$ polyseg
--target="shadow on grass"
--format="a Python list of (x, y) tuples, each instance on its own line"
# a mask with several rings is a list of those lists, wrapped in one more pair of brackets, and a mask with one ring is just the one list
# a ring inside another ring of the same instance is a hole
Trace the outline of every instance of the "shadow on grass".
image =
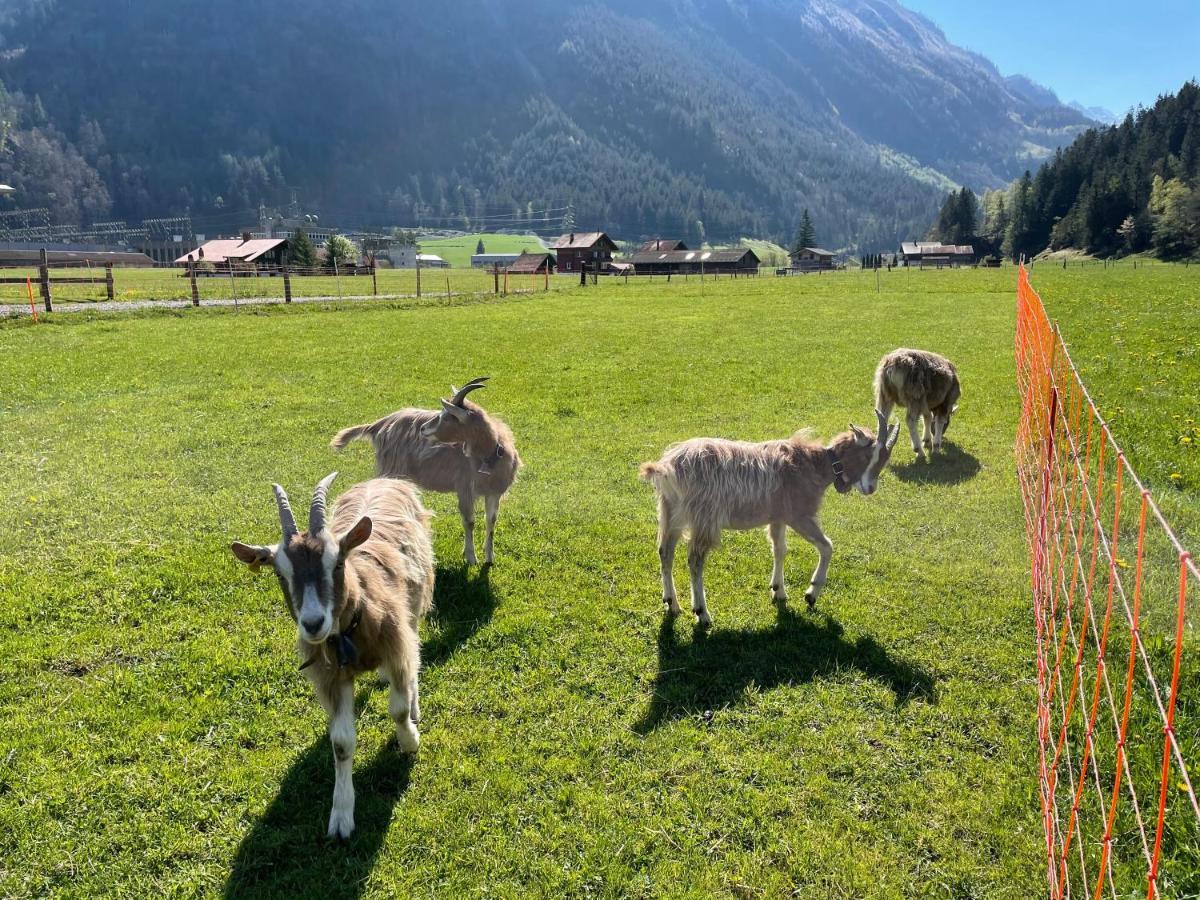
[(910, 457), (906, 463), (900, 464), (892, 463), (890, 470), (900, 480), (907, 483), (950, 485), (968, 481), (979, 473), (981, 466), (978, 459), (969, 452), (952, 443), (944, 443), (942, 451), (933, 453), (928, 461), (923, 461), (915, 457)]
[(491, 620), (496, 606), (496, 599), (489, 581), (490, 570), (487, 566), (472, 571), (467, 565), (460, 565), (455, 567), (438, 566), (436, 574), (433, 607), (426, 621), (437, 631), (422, 643), (422, 668), (443, 664), (464, 643)]
[(333, 780), (333, 756), (329, 740), (323, 736), (298, 758), (287, 773), (272, 804), (240, 844), (223, 892), (226, 898), (278, 898), (308, 896), (331, 898), (355, 898), (362, 894), (391, 821), (393, 806), (408, 788), (414, 757), (401, 753), (391, 739), (365, 767), (356, 764), (354, 773), (356, 829), (348, 842), (338, 842), (325, 837), (332, 800)]
[(874, 638), (865, 635), (852, 642), (843, 638), (844, 628), (827, 614), (799, 614), (782, 604), (777, 604), (777, 622), (767, 630), (696, 630), (691, 644), (678, 643), (673, 620), (665, 616), (658, 635), (658, 669), (651, 704), (634, 730), (643, 736), (666, 721), (704, 714), (738, 702), (749, 684), (762, 688), (805, 683), (849, 668), (885, 683), (894, 693), (898, 707), (915, 698), (936, 704), (934, 678), (916, 666), (891, 656)]

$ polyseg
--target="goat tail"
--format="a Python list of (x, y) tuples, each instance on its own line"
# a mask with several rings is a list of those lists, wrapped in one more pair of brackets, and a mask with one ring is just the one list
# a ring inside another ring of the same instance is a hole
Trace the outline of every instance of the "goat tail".
[(644, 482), (648, 483), (657, 484), (657, 479), (670, 473), (668, 467), (662, 464), (661, 461), (644, 462), (639, 469), (639, 479)]
[(330, 446), (335, 451), (339, 451), (352, 442), (367, 437), (370, 433), (374, 423), (350, 427), (342, 430), (332, 440)]

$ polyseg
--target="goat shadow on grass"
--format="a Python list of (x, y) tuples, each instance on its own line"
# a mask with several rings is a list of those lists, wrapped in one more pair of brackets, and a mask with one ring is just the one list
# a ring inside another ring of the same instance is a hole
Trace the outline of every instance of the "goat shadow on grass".
[[(333, 753), (328, 738), (323, 735), (298, 757), (285, 776), (273, 801), (239, 846), (223, 891), (225, 898), (286, 898), (311, 895), (327, 898), (355, 898), (362, 895), (392, 819), (393, 807), (408, 788), (415, 757), (399, 752), (393, 736), (364, 767), (357, 757), (353, 776), (356, 796), (354, 833), (347, 842), (336, 841), (325, 837), (331, 805), (334, 779)], [(357, 723), (360, 731), (367, 727), (392, 728), (386, 716), (383, 720)], [(360, 691), (360, 700), (369, 692)]]
[[(932, 453), (926, 462), (914, 456), (902, 464), (891, 463), (890, 470), (900, 480), (907, 483), (949, 485), (965, 482), (975, 477), (981, 471), (981, 465), (977, 457), (955, 444), (946, 442), (941, 450)], [(904, 452), (911, 452), (911, 448), (907, 448)]]
[(457, 649), (491, 620), (496, 607), (496, 597), (490, 584), (490, 566), (485, 566), (473, 570), (464, 564), (456, 566), (437, 566), (432, 610), (427, 617), (427, 624), (437, 631), (422, 643), (422, 668), (440, 665), (450, 658)]
[(679, 644), (672, 617), (664, 617), (658, 636), (658, 669), (651, 702), (641, 721), (634, 726), (634, 731), (645, 736), (665, 721), (704, 715), (739, 702), (749, 684), (762, 688), (806, 683), (851, 668), (883, 683), (894, 692), (897, 707), (917, 698), (936, 704), (935, 680), (922, 669), (892, 655), (872, 637), (864, 635), (851, 642), (843, 637), (843, 626), (826, 614), (798, 613), (778, 602), (776, 625), (766, 630), (696, 630), (691, 644)]

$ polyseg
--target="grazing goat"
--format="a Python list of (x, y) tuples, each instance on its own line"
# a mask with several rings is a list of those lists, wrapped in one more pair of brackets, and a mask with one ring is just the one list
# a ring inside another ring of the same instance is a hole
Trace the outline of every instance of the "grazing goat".
[(873, 493), (899, 433), (898, 425), (888, 436), (886, 419), (877, 411), (880, 437), (853, 425), (826, 447), (798, 431), (791, 439), (754, 443), (700, 437), (672, 446), (659, 461), (642, 464), (640, 478), (654, 485), (658, 499), (659, 525), (658, 543), (664, 600), (671, 616), (680, 613), (672, 571), (676, 545), (683, 531), (689, 532), (688, 565), (690, 575), (692, 608), (701, 627), (711, 625), (703, 583), (703, 569), (708, 553), (719, 544), (723, 529), (743, 530), (766, 526), (775, 553), (771, 587), (775, 601), (787, 600), (783, 569), (786, 552), (786, 530), (789, 526), (817, 549), (820, 559), (804, 599), (812, 609), (826, 581), (833, 546), (820, 528), (817, 515), (825, 492), (832, 483), (841, 494), (857, 487), (865, 496)]
[(962, 392), (955, 366), (946, 358), (932, 352), (902, 348), (893, 351), (882, 358), (875, 373), (876, 408), (889, 418), (894, 406), (899, 405), (907, 409), (907, 424), (914, 452), (923, 460), (924, 454), (917, 428), (918, 416), (924, 421), (924, 445), (939, 451)]
[(330, 445), (338, 451), (352, 441), (369, 437), (375, 448), (377, 475), (407, 478), (423, 490), (456, 493), (464, 530), (464, 554), (468, 565), (478, 563), (474, 545), (474, 524), (476, 499), (483, 495), (486, 519), (485, 565), (494, 563), (493, 542), (500, 499), (511, 487), (521, 463), (508, 425), (465, 398), (469, 393), (484, 387), (487, 377), (472, 380), (459, 390), (452, 386), (453, 398), (441, 400), (442, 410), (402, 409), (373, 423), (346, 428), (337, 434)]
[(348, 839), (354, 828), (353, 757), (356, 745), (353, 681), (358, 674), (377, 669), (390, 683), (389, 711), (395, 723), (398, 746), (405, 752), (417, 751), (419, 711), (418, 679), (420, 647), (417, 626), (432, 604), (434, 562), (429, 530), (429, 516), (412, 484), (397, 479), (375, 479), (352, 486), (339, 499), (331, 519), (326, 525), (326, 496), (335, 472), (318, 484), (311, 504), (308, 532), (299, 532), (285, 491), (278, 485), (273, 485), (282, 529), (282, 541), (267, 547), (234, 542), (230, 547), (237, 558), (255, 570), (271, 564), (297, 626), (301, 665), (328, 717), (335, 762), (335, 781), (328, 836)]

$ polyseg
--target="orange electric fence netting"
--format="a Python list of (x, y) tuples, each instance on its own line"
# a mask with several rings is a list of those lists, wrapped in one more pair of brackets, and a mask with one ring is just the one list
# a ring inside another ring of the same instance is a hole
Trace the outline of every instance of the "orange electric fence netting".
[(1025, 510), (1036, 624), (1040, 801), (1049, 894), (1054, 897), (1200, 896), (1200, 805), (1189, 769), (1200, 761), (1200, 657), (1183, 646), (1195, 638), (1195, 611), (1188, 606), (1200, 602), (1200, 573), (1129, 463), (1095, 405), (1023, 266), (1019, 272), (1015, 360), (1022, 405), (1016, 445), (1017, 466)]

